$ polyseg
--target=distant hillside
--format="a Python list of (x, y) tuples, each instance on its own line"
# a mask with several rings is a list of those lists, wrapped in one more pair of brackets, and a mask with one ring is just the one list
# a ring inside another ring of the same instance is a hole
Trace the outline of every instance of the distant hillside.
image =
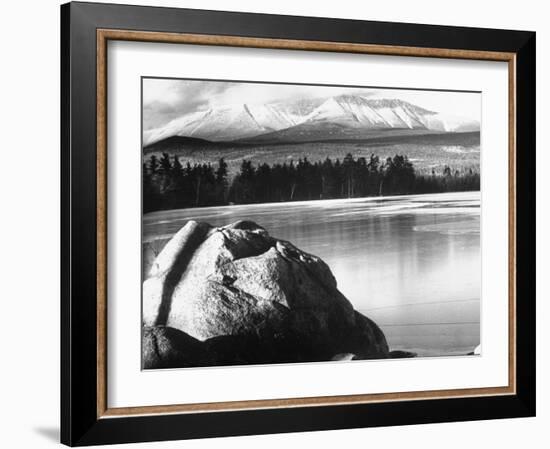
[(183, 136), (173, 136), (143, 147), (144, 154), (168, 152), (182, 154), (180, 155), (190, 154), (196, 150), (202, 151), (212, 149), (212, 150), (238, 146), (248, 146), (247, 144), (243, 144), (226, 142), (213, 142), (205, 139)]
[(383, 158), (392, 157), (396, 154), (404, 154), (415, 161), (415, 168), (421, 172), (431, 172), (432, 168), (442, 168), (445, 164), (457, 169), (479, 169), (480, 132), (433, 134), (400, 135), (394, 131), (381, 134), (376, 132), (371, 138), (324, 141), (320, 142), (301, 142), (293, 143), (279, 142), (275, 143), (211, 142), (199, 139), (167, 139), (144, 148), (144, 159), (148, 159), (153, 154), (160, 156), (163, 151), (178, 156), (181, 163), (215, 163), (222, 157), (227, 161), (230, 177), (238, 172), (243, 159), (251, 160), (256, 164), (266, 163), (270, 164), (295, 162), (304, 157), (313, 162), (329, 158), (342, 160), (348, 152), (357, 157), (368, 157), (373, 153)]
[(168, 152), (184, 157), (197, 152), (213, 152), (223, 150), (241, 151), (248, 154), (255, 149), (273, 146), (294, 146), (305, 143), (331, 143), (336, 144), (340, 143), (361, 144), (368, 146), (411, 144), (438, 145), (452, 145), (471, 146), (480, 144), (480, 132), (454, 133), (438, 133), (434, 132), (428, 133), (424, 130), (409, 130), (398, 129), (392, 130), (376, 131), (335, 136), (332, 138), (307, 140), (304, 134), (301, 139), (289, 140), (282, 138), (273, 138), (269, 134), (254, 139), (224, 142), (215, 142), (191, 137), (173, 136), (144, 147), (144, 154)]
[(148, 152), (159, 151), (171, 151), (177, 148), (189, 147), (198, 146), (206, 146), (212, 143), (204, 139), (197, 138), (184, 136), (172, 136), (157, 142), (144, 148), (144, 150)]
[(322, 131), (312, 130), (310, 125), (304, 124), (295, 127), (247, 139), (243, 139), (235, 142), (239, 144), (258, 145), (270, 145), (314, 142), (355, 143), (362, 143), (371, 145), (382, 144), (416, 143), (435, 144), (459, 144), (463, 145), (480, 144), (480, 131), (466, 132), (449, 132), (445, 133), (421, 129), (400, 129), (364, 130), (359, 128), (351, 129), (339, 129), (339, 125), (326, 126)]

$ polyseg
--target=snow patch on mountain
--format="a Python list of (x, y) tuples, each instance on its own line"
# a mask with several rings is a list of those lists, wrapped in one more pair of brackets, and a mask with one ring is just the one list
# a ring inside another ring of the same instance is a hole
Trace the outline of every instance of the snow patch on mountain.
[(479, 123), (474, 120), (433, 112), (399, 99), (372, 99), (358, 95), (341, 95), (327, 98), (305, 99), (265, 104), (241, 104), (224, 106), (186, 114), (173, 120), (163, 127), (144, 132), (144, 145), (146, 146), (169, 137), (178, 136), (196, 137), (213, 141), (229, 141), (258, 136), (291, 128), (302, 124), (307, 125), (309, 132), (318, 128), (320, 132), (330, 128), (377, 130), (386, 129), (415, 129), (443, 132), (460, 132), (479, 131)]
[(427, 129), (445, 132), (471, 132), (480, 130), (479, 122), (473, 120), (469, 120), (459, 116), (438, 113), (424, 118), (424, 123)]

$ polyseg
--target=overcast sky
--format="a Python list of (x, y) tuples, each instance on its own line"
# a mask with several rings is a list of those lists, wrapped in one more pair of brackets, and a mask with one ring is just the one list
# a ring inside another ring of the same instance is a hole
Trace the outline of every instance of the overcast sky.
[(357, 93), (372, 98), (398, 98), (432, 111), (461, 116), (480, 121), (481, 109), (481, 95), (477, 93), (420, 91), (414, 90), (339, 87), (272, 84), (256, 83), (239, 83), (220, 81), (208, 81), (161, 79), (144, 78), (143, 83), (143, 119), (144, 131), (162, 126), (186, 113), (218, 106), (247, 103), (252, 104), (263, 104), (287, 99), (320, 98), (343, 94)]

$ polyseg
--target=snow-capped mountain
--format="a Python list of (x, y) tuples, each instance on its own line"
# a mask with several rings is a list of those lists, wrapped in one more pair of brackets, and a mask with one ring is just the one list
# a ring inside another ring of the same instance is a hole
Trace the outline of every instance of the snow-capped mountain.
[(357, 133), (363, 134), (370, 131), (393, 130), (410, 130), (432, 132), (466, 132), (479, 131), (479, 123), (474, 120), (430, 111), (399, 99), (372, 99), (358, 95), (341, 95), (322, 99), (305, 99), (259, 105), (255, 104), (238, 104), (198, 111), (183, 115), (164, 126), (144, 132), (144, 146), (175, 136), (184, 136), (216, 141), (252, 140), (278, 139), (291, 140), (296, 137), (313, 139), (345, 137)]

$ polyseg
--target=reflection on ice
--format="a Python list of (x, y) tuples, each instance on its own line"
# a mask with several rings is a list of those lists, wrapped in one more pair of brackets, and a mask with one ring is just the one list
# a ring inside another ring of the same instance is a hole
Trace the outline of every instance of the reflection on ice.
[(300, 248), (317, 255), (327, 262), (337, 279), (339, 288), (358, 309), (381, 325), (393, 349), (411, 350), (423, 355), (464, 354), (472, 351), (480, 342), (479, 312), (480, 300), (480, 192), (462, 192), (442, 194), (367, 198), (217, 207), (157, 212), (148, 214), (143, 218), (144, 262), (150, 261), (153, 252), (159, 251), (163, 244), (189, 220), (206, 221), (213, 225), (224, 225), (240, 219), (255, 220), (273, 235), (290, 241)]

